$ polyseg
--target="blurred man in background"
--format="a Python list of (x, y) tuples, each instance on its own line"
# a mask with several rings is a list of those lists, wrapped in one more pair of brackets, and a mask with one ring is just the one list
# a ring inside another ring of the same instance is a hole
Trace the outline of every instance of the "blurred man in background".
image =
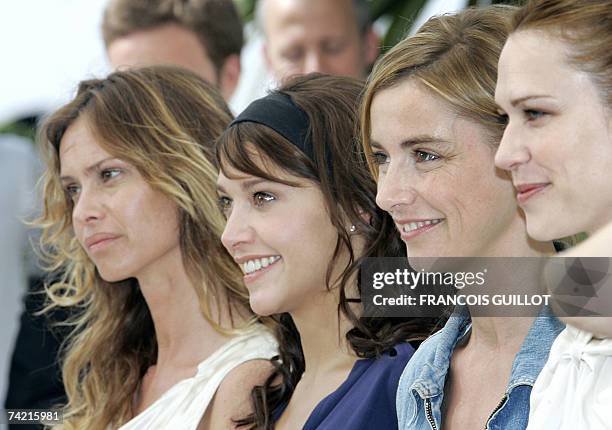
[(39, 167), (32, 143), (23, 138), (9, 135), (0, 135), (0, 209), (0, 235), (2, 242), (0, 249), (0, 287), (2, 298), (0, 305), (0, 343), (2, 350), (0, 357), (0, 396), (4, 396), (7, 385), (9, 355), (17, 330), (18, 319), (22, 298), (26, 292), (28, 275), (32, 274), (27, 256), (31, 253), (28, 238), (30, 229), (24, 224), (26, 218), (32, 218), (36, 201), (34, 190)]
[(279, 82), (293, 75), (315, 72), (365, 78), (379, 53), (379, 38), (373, 30), (367, 0), (258, 0), (257, 17), (265, 36), (264, 51), (269, 70)]
[[(42, 169), (32, 142), (25, 138), (7, 134), (0, 134), (0, 239), (0, 290), (2, 297), (0, 304), (0, 392), (2, 399), (6, 391), (5, 408), (49, 408), (56, 400), (61, 400), (63, 393), (58, 369), (54, 364), (59, 344), (48, 330), (42, 317), (34, 317), (33, 313), (42, 309), (44, 296), (28, 294), (28, 280), (31, 286), (30, 291), (39, 291), (40, 272), (33, 249), (38, 239), (38, 230), (29, 226), (24, 222), (34, 220), (40, 199), (35, 186)], [(28, 308), (21, 316), (21, 326), (17, 325), (24, 298)], [(9, 377), (9, 360), (14, 341), (16, 351), (11, 362)], [(22, 430), (37, 427), (25, 425)], [(15, 339), (18, 326), (20, 336)]]
[(168, 64), (180, 66), (191, 70), (218, 87), (227, 101), (231, 97), (238, 83), (240, 72), (240, 53), (243, 43), (243, 34), (242, 23), (237, 10), (232, 0), (111, 0), (106, 9), (103, 20), (102, 31), (109, 60), (113, 68), (134, 67), (158, 64)]

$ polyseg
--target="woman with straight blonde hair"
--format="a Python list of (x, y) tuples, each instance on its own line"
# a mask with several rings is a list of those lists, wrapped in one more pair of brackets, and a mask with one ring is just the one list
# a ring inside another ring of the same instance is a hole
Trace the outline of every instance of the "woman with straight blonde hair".
[(52, 306), (69, 307), (75, 316), (68, 322), (75, 327), (68, 342), (63, 364), (63, 377), (68, 397), (62, 429), (233, 429), (234, 421), (250, 411), (250, 389), (269, 375), (267, 360), (276, 354), (276, 343), (271, 334), (251, 313), (240, 273), (219, 240), (225, 222), (216, 202), (216, 169), (212, 161), (213, 142), (233, 118), (219, 93), (195, 74), (178, 68), (160, 66), (113, 73), (105, 79), (83, 81), (74, 99), (47, 118), (40, 136), (48, 167), (44, 179), (44, 211), (39, 221), (43, 228), (42, 242), (49, 270), (61, 275), (47, 289)]
[[(508, 121), (496, 158), (497, 165), (510, 173), (517, 191), (516, 199), (525, 212), (527, 233), (536, 239), (549, 240), (586, 233), (591, 237), (560, 256), (607, 257), (596, 262), (597, 268), (588, 274), (588, 286), (595, 294), (567, 294), (551, 281), (568, 275), (564, 262), (557, 264), (553, 258), (545, 271), (547, 286), (562, 305), (559, 310), (570, 316), (567, 327), (555, 341), (549, 359), (534, 388), (529, 429), (609, 429), (612, 424), (612, 284), (610, 280), (609, 260), (612, 254), (612, 105), (612, 3), (607, 0), (532, 0), (515, 14), (511, 33), (500, 57), (496, 99)], [(585, 309), (601, 316), (575, 316)], [(594, 267), (592, 259), (584, 265)]]
[[(377, 204), (391, 214), (406, 246), (409, 262), (418, 264), (418, 257), (536, 257), (554, 252), (552, 242), (535, 242), (526, 235), (523, 216), (514, 199), (514, 191), (508, 175), (494, 167), (494, 154), (505, 127), (497, 111), (494, 95), (498, 58), (510, 28), (510, 20), (515, 7), (493, 6), (430, 18), (416, 34), (401, 41), (376, 64), (365, 89), (361, 112), (362, 136), (365, 151), (369, 154), (371, 170), (377, 178)], [(527, 425), (530, 392), (562, 325), (545, 306), (528, 316), (502, 317), (491, 313), (478, 315), (478, 306), (458, 307), (444, 327), (421, 345), (403, 371), (397, 392), (397, 410), (400, 429), (486, 429), (523, 430)], [(530, 293), (539, 288), (539, 267), (532, 264), (494, 276), (494, 287), (513, 292)]]

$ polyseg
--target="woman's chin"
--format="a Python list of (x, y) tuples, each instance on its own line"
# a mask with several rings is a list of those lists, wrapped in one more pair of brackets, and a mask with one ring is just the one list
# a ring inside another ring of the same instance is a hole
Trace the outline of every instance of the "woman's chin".
[(544, 220), (540, 221), (534, 217), (527, 217), (526, 227), (527, 233), (530, 238), (534, 240), (543, 242), (546, 241), (550, 241), (571, 236), (578, 233), (572, 228), (562, 228), (559, 226), (555, 226), (552, 222)]
[(283, 313), (283, 310), (280, 310), (276, 303), (268, 299), (260, 298), (251, 294), (250, 299), (250, 307), (254, 313), (260, 316), (269, 316), (275, 314)]
[(101, 279), (109, 283), (115, 283), (123, 281), (131, 277), (131, 276), (127, 275), (116, 270), (107, 270), (97, 267), (97, 271)]

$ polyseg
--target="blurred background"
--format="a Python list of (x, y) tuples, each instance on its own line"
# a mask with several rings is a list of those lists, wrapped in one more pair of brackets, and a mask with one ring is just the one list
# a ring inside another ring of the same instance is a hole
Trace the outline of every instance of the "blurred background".
[[(27, 126), (12, 124), (19, 119), (47, 112), (70, 99), (79, 81), (86, 78), (103, 76), (110, 71), (105, 55), (100, 29), (102, 14), (107, 0), (0, 0), (0, 51), (3, 61), (0, 70), (0, 132), (14, 131), (20, 134), (28, 133)], [(416, 29), (432, 15), (459, 10), (468, 6), (496, 3), (513, 3), (512, 0), (501, 1), (489, 0), (370, 0), (369, 2), (376, 29), (382, 39), (382, 52), (392, 46), (405, 35)], [(240, 84), (231, 103), (236, 112), (247, 105), (253, 87), (261, 87), (262, 78), (266, 78), (261, 49), (262, 38), (253, 21), (256, 0), (235, 0), (245, 23), (245, 45), (243, 49), (242, 73)]]
[[(38, 119), (69, 100), (74, 94), (78, 82), (83, 79), (104, 76), (111, 70), (106, 58), (100, 29), (102, 16), (107, 0), (0, 0), (0, 53), (2, 60), (0, 71), (0, 191), (0, 399), (4, 399), (8, 383), (9, 364), (19, 324), (19, 317), (24, 309), (23, 297), (31, 286), (41, 275), (37, 270), (35, 261), (27, 250), (17, 252), (11, 244), (32, 239), (33, 232), (27, 230), (21, 220), (34, 212), (41, 199), (33, 189), (40, 172), (40, 166), (34, 149), (33, 140)], [(382, 40), (382, 52), (386, 51), (404, 36), (413, 32), (432, 15), (459, 10), (466, 7), (501, 2), (481, 0), (369, 0), (369, 6), (375, 22), (374, 28)], [(238, 113), (253, 99), (263, 95), (272, 81), (267, 73), (262, 53), (263, 36), (254, 23), (254, 13), (257, 0), (234, 0), (244, 20), (245, 43), (242, 53), (242, 72), (238, 87), (230, 101), (233, 110)], [(37, 351), (38, 343), (29, 350)]]

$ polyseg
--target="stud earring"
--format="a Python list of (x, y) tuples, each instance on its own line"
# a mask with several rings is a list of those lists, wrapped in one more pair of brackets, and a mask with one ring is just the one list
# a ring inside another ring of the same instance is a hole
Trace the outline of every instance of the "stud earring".
[(357, 231), (357, 227), (355, 225), (351, 225), (349, 229), (349, 232), (352, 233), (356, 232)]

